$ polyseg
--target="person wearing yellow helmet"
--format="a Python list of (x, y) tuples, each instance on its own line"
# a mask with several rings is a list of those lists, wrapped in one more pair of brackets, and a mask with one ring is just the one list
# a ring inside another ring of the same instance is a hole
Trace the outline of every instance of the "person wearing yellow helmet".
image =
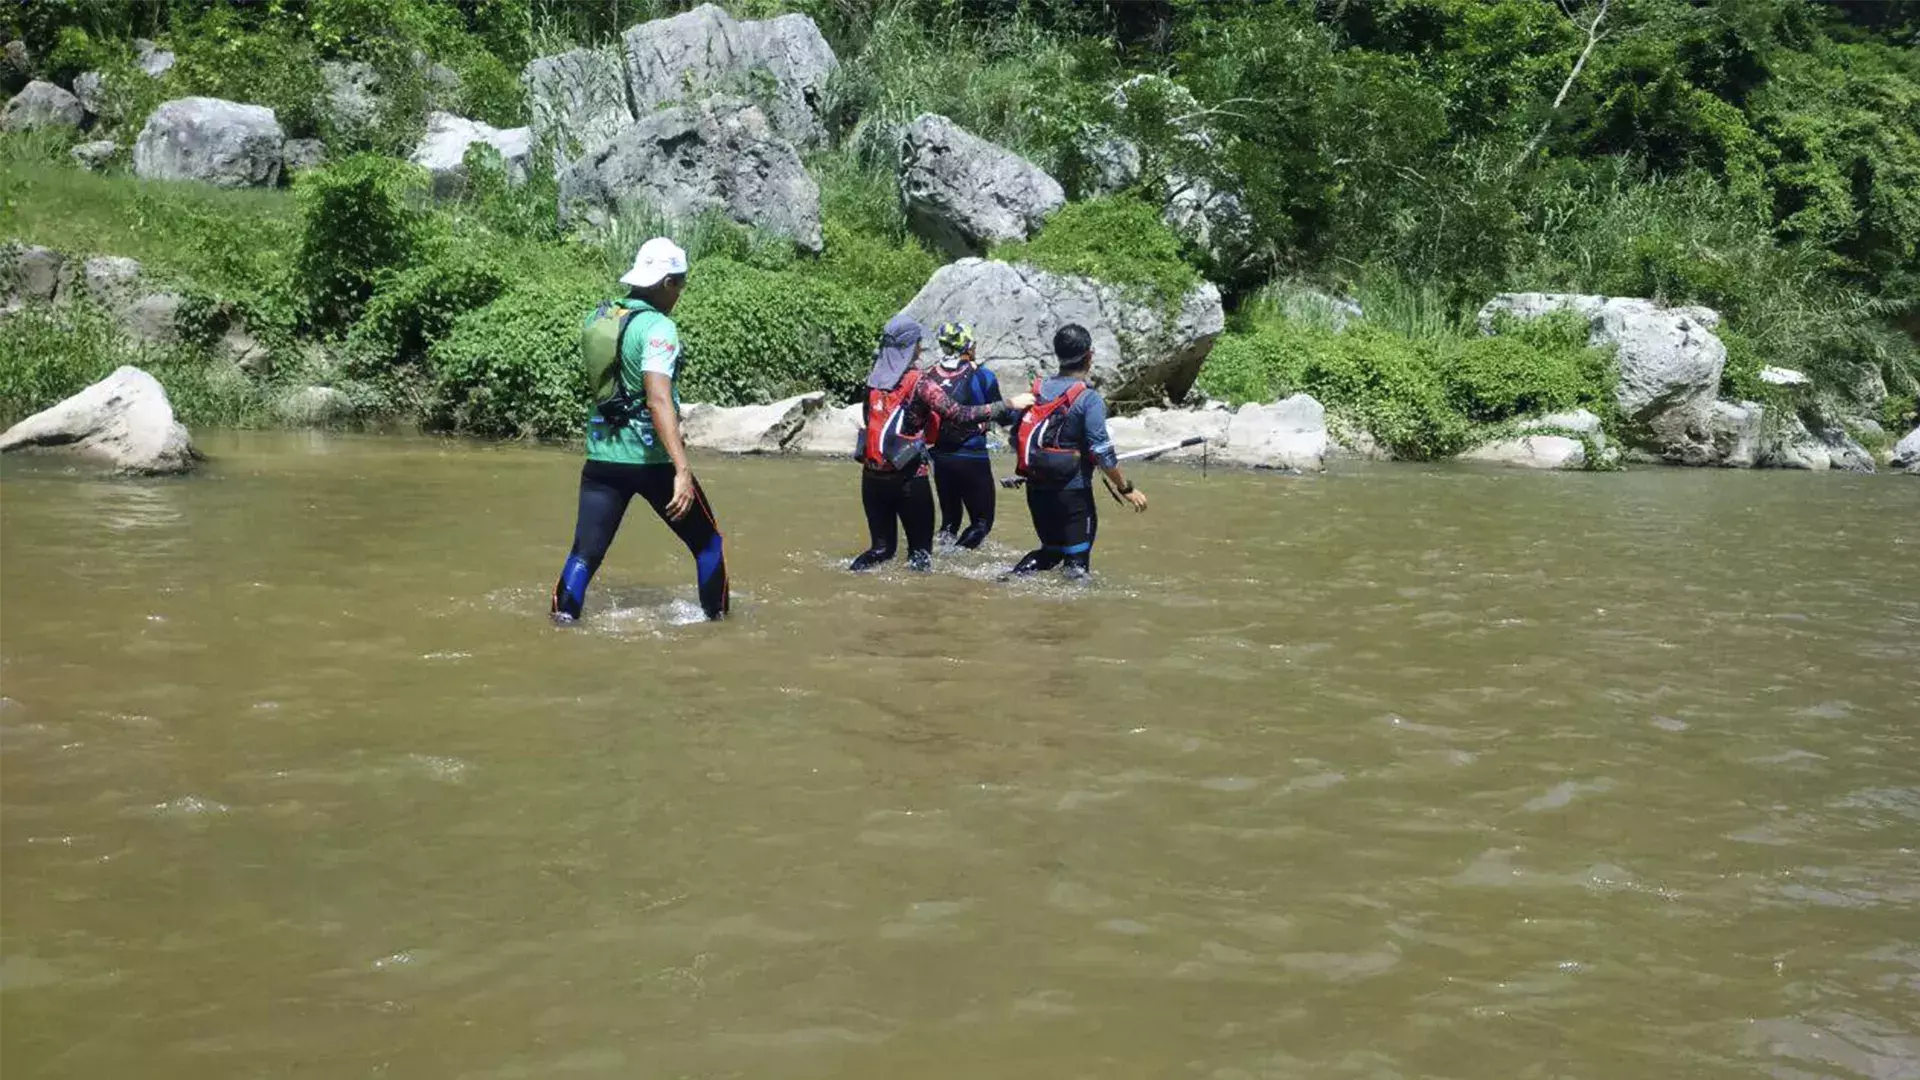
[[(987, 421), (941, 423), (935, 429), (931, 455), (940, 515), (939, 538), (946, 543), (969, 549), (978, 547), (994, 526), (996, 483), (987, 451)], [(977, 362), (973, 332), (966, 324), (949, 321), (940, 326), (935, 337), (941, 354), (926, 376), (958, 404), (970, 406), (990, 404), (1004, 399), (995, 374)], [(970, 521), (962, 531), (962, 511)]]

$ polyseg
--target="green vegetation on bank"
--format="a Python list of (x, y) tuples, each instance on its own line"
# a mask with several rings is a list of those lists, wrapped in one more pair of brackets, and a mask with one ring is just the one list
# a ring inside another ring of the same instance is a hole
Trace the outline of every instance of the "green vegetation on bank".
[[(1076, 198), (1031, 241), (995, 252), (1168, 300), (1204, 278), (1221, 286), (1232, 314), (1198, 388), (1232, 402), (1304, 389), (1405, 456), (1444, 456), (1518, 416), (1579, 405), (1608, 414), (1610, 363), (1559, 319), (1482, 339), (1471, 315), (1496, 291), (1579, 291), (1709, 305), (1724, 314), (1728, 397), (1782, 400), (1758, 375), (1767, 364), (1804, 370), (1816, 385), (1801, 407), (1900, 429), (1920, 412), (1920, 18), (1911, 5), (1790, 0), (1434, 0), (1068, 3), (1060, 0), (728, 0), (741, 18), (800, 11), (818, 21), (843, 63), (828, 100), (834, 143), (807, 162), (821, 186), (827, 253), (816, 258), (717, 218), (669, 225), (695, 258), (684, 308), (688, 398), (736, 403), (816, 388), (853, 393), (879, 327), (939, 264), (908, 232), (892, 181), (897, 125), (933, 110), (1048, 167)], [(366, 411), (474, 434), (552, 437), (574, 433), (584, 392), (571, 357), (579, 318), (607, 292), (640, 238), (668, 225), (638, 207), (605, 235), (563, 234), (553, 214), (554, 177), (543, 170), (518, 188), (480, 154), (465, 197), (435, 204), (399, 155), (414, 143), (428, 104), (499, 124), (523, 123), (528, 109), (516, 76), (524, 62), (692, 6), (680, 0), (271, 0), (49, 0), (0, 15), (0, 28), (26, 41), (47, 77), (106, 74), (104, 133), (126, 145), (157, 101), (194, 92), (273, 105), (290, 135), (326, 137), (336, 160), (283, 191), (223, 192), (79, 172), (45, 136), (0, 136), (0, 236), (85, 254), (130, 254), (200, 308), (244, 321), (275, 355), (270, 374), (220, 375), (193, 339), (156, 361), (169, 388), (225, 422), (262, 422), (279, 392), (313, 382), (340, 387)], [(56, 319), (12, 319), (0, 329), (10, 362), (0, 372), (0, 414), (17, 415), (79, 387), (116, 361)], [(380, 114), (363, 130), (331, 131), (318, 102), (320, 60), (364, 61), (381, 78)], [(1196, 184), (1236, 197), (1245, 214), (1231, 249), (1168, 230), (1157, 208)], [(1116, 194), (1096, 191), (1091, 146), (1109, 136), (1136, 147), (1140, 166)], [(180, 57), (161, 81), (138, 72), (132, 39), (157, 38)], [(1328, 297), (1353, 297), (1363, 314), (1334, 317)]]

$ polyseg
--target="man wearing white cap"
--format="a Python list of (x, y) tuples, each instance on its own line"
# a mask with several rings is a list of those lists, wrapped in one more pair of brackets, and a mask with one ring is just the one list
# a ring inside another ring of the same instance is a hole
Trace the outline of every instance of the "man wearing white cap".
[(631, 289), (627, 298), (602, 304), (588, 317), (582, 337), (582, 361), (594, 392), (595, 407), (587, 423), (586, 460), (581, 476), (578, 515), (572, 549), (553, 592), (552, 611), (555, 621), (569, 624), (580, 617), (589, 583), (609, 548), (632, 497), (641, 496), (682, 540), (695, 558), (701, 606), (709, 619), (720, 619), (729, 608), (729, 587), (721, 534), (708, 501), (690, 469), (679, 427), (677, 377), (681, 356), (680, 338), (670, 314), (685, 287), (689, 265), (684, 251), (667, 238), (652, 238), (640, 247), (632, 269), (619, 280)]

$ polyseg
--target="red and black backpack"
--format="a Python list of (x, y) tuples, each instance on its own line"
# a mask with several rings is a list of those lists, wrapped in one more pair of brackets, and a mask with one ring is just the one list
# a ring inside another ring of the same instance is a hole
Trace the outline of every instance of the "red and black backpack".
[(1040, 401), (1042, 379), (1035, 379), (1031, 388), (1036, 404), (1023, 414), (1015, 433), (1016, 472), (1021, 476), (1044, 482), (1064, 483), (1079, 473), (1083, 457), (1079, 448), (1062, 446), (1060, 440), (1064, 432), (1066, 416), (1075, 401), (1088, 388), (1084, 382), (1075, 382), (1061, 395), (1049, 401)]
[(907, 430), (911, 419), (913, 394), (922, 375), (918, 369), (909, 369), (893, 390), (869, 389), (865, 410), (865, 426), (862, 458), (864, 463), (873, 468), (894, 471), (904, 471), (914, 466), (927, 448), (927, 432)]

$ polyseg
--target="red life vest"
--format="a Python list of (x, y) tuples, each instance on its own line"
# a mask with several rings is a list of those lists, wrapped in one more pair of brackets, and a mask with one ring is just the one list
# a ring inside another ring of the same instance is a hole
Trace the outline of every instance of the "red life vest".
[(1078, 474), (1083, 457), (1079, 448), (1059, 445), (1066, 415), (1074, 402), (1088, 387), (1082, 382), (1074, 383), (1061, 395), (1049, 401), (1040, 401), (1042, 380), (1036, 378), (1030, 387), (1036, 403), (1022, 415), (1015, 436), (1016, 472), (1021, 476), (1046, 482), (1064, 483)]
[(918, 369), (909, 369), (894, 389), (887, 391), (876, 388), (869, 388), (865, 412), (865, 428), (862, 457), (865, 464), (877, 469), (903, 471), (914, 466), (926, 449), (927, 437), (924, 431), (908, 431), (912, 410), (911, 405), (915, 390), (922, 374)]

